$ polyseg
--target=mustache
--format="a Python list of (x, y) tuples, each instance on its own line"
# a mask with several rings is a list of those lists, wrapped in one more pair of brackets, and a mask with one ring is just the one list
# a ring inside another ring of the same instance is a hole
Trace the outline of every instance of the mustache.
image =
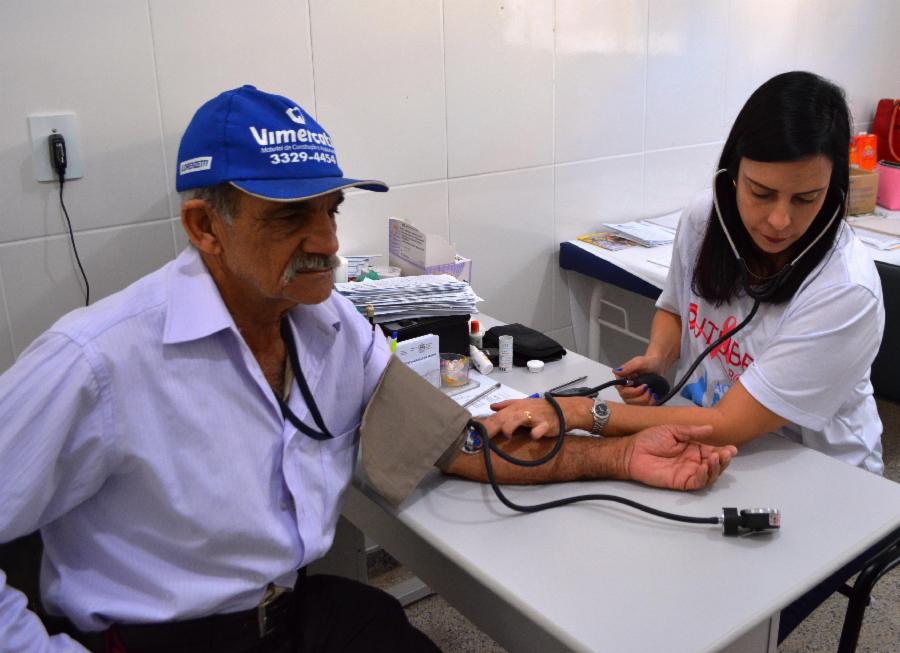
[(334, 255), (306, 254), (302, 254), (294, 258), (285, 269), (282, 276), (282, 284), (287, 285), (291, 283), (299, 273), (305, 272), (332, 270), (340, 266), (340, 260), (338, 256)]

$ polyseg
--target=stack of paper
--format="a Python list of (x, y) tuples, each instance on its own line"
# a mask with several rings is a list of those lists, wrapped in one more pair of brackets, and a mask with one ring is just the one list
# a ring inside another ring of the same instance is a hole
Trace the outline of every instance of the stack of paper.
[(891, 250), (900, 247), (900, 220), (887, 217), (879, 210), (874, 214), (849, 218), (848, 222), (853, 226), (856, 236), (865, 243), (879, 250)]
[(482, 416), (491, 414), (490, 405), (508, 399), (519, 399), (525, 397), (524, 393), (503, 384), (498, 384), (496, 380), (472, 370), (468, 378), (477, 385), (463, 393), (456, 394), (451, 397), (457, 404), (464, 407), (474, 416)]
[(389, 278), (359, 282), (337, 283), (335, 289), (350, 300), (361, 310), (370, 305), (375, 309), (375, 319), (378, 323), (410, 318), (477, 313), (476, 303), (483, 300), (476, 295), (468, 284), (448, 275), (421, 275), (417, 276)]
[(616, 235), (645, 247), (653, 247), (674, 242), (674, 231), (668, 228), (646, 220), (619, 223), (605, 224), (601, 225)]
[(682, 211), (679, 210), (674, 212), (653, 218), (646, 219), (642, 222), (648, 222), (669, 231), (673, 234), (676, 232), (679, 221)]

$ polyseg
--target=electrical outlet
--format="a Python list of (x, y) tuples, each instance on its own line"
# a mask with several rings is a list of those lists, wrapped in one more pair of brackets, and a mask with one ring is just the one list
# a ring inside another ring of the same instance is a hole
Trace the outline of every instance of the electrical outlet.
[(32, 144), (33, 169), (36, 180), (41, 182), (56, 181), (57, 176), (50, 163), (48, 139), (51, 134), (56, 133), (62, 134), (65, 140), (67, 163), (65, 178), (67, 180), (82, 178), (83, 172), (79, 135), (77, 126), (75, 113), (64, 113), (49, 115), (32, 115), (28, 116), (29, 127)]

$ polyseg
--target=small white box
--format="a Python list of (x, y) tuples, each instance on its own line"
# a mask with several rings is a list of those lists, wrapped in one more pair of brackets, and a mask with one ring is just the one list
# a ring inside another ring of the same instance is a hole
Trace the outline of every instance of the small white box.
[(436, 334), (427, 334), (399, 342), (398, 341), (394, 354), (399, 359), (406, 364), (414, 371), (424, 378), (432, 385), (439, 389), (441, 385), (440, 372), (439, 339)]

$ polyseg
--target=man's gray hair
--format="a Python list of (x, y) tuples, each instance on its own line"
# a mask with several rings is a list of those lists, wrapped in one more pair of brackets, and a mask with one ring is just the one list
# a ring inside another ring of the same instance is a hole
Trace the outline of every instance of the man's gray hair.
[(199, 199), (207, 202), (220, 217), (229, 225), (233, 222), (238, 202), (237, 190), (227, 182), (213, 186), (196, 188), (187, 190), (180, 193), (182, 203), (194, 199)]

